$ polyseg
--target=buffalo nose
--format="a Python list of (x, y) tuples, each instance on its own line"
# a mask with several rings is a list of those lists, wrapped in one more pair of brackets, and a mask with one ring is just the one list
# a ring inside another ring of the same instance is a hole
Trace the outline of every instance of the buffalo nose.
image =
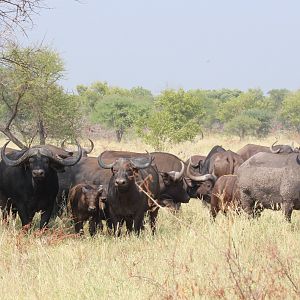
[(40, 169), (36, 170), (33, 170), (32, 173), (34, 177), (43, 177), (45, 173), (44, 170)]
[(93, 213), (96, 211), (96, 207), (88, 207), (88, 212)]
[(116, 178), (115, 182), (117, 186), (125, 185), (126, 184), (126, 180), (121, 178), (117, 179)]

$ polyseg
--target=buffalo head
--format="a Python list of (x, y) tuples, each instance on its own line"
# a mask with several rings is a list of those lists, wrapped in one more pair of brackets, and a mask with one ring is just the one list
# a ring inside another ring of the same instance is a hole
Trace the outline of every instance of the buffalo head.
[(58, 156), (54, 153), (46, 146), (36, 146), (19, 152), (19, 154), (16, 159), (9, 158), (5, 153), (6, 147), (10, 141), (9, 141), (1, 148), (1, 158), (7, 166), (13, 167), (22, 166), (29, 168), (34, 179), (44, 179), (46, 176), (50, 168), (52, 168), (57, 171), (64, 171), (64, 166), (72, 166), (76, 164), (81, 158), (82, 154), (82, 150), (79, 144), (77, 144), (78, 148), (78, 152), (76, 157), (70, 157), (63, 159)]
[(202, 175), (198, 174), (197, 175), (192, 173), (190, 169), (191, 169), (191, 161), (190, 159), (186, 172), (187, 176), (190, 181), (187, 186), (189, 186), (188, 191), (191, 197), (200, 197), (204, 196), (204, 198), (209, 198), (211, 194), (212, 189), (217, 179), (215, 175), (211, 174), (206, 174)]
[(104, 190), (102, 185), (96, 188), (96, 187), (88, 185), (84, 185), (82, 188), (82, 192), (84, 199), (84, 201), (88, 207), (88, 212), (91, 213), (96, 213), (97, 209), (100, 208), (101, 208), (100, 203), (100, 199), (102, 195)]
[(162, 177), (164, 183), (164, 187), (162, 191), (161, 192), (160, 198), (163, 199), (171, 199), (176, 203), (182, 202), (183, 203), (188, 203), (190, 199), (190, 197), (186, 191), (184, 187), (183, 177), (184, 173), (184, 164), (185, 163), (181, 162), (181, 169), (179, 172), (175, 171), (165, 172), (159, 172)]
[(154, 158), (148, 154), (148, 157), (126, 158), (119, 158), (114, 162), (110, 164), (106, 164), (102, 161), (102, 157), (103, 153), (98, 157), (99, 166), (105, 169), (111, 169), (112, 173), (112, 179), (116, 188), (121, 191), (126, 191), (131, 184), (135, 182), (135, 175), (138, 170), (148, 168), (151, 164)]

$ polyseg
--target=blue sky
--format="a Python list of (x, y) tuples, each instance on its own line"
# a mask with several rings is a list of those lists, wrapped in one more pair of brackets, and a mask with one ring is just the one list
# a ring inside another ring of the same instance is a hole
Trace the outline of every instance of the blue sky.
[(273, 88), (286, 88), (294, 90), (300, 88), (300, 1), (254, 0), (148, 0), (83, 0), (79, 2), (72, 0), (54, 0), (46, 2), (51, 9), (42, 10), (39, 15), (34, 17), (35, 26), (28, 33), (28, 37), (21, 37), (24, 46), (41, 42), (45, 45), (49, 45), (60, 53), (66, 65), (66, 80), (61, 83), (70, 91), (75, 90), (77, 84), (90, 84), (95, 81), (106, 81), (110, 84), (125, 87), (142, 86), (156, 93), (165, 88), (206, 89), (235, 88), (245, 90), (249, 88), (262, 88), (265, 92)]

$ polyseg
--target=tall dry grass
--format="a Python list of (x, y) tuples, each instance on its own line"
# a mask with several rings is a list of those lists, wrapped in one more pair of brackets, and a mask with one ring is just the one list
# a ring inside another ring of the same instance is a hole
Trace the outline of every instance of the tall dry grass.
[[(21, 232), (19, 222), (0, 226), (0, 287), (2, 299), (192, 299), (295, 299), (300, 297), (300, 213), (294, 212), (291, 225), (285, 222), (280, 212), (265, 211), (258, 220), (250, 220), (245, 216), (230, 215), (226, 217), (220, 213), (214, 223), (210, 220), (208, 209), (197, 200), (191, 200), (189, 204), (183, 205), (181, 212), (175, 216), (166, 211), (160, 211), (157, 234), (153, 237), (148, 226), (140, 238), (133, 235), (116, 238), (100, 233), (94, 239), (87, 236), (79, 238), (75, 236), (69, 222), (58, 219), (54, 222), (54, 229), (42, 234), (35, 230), (26, 235)], [(241, 143), (234, 139), (214, 137), (206, 140), (199, 140), (195, 144), (187, 143), (175, 147), (169, 150), (184, 159), (193, 154), (201, 153), (206, 154), (213, 144), (221, 144), (226, 148), (237, 149), (249, 141)], [(118, 144), (113, 142), (97, 141), (94, 153), (97, 154), (106, 149), (115, 149), (136, 151), (151, 150), (138, 141)], [(275, 139), (271, 137), (260, 144), (268, 145)], [(279, 141), (289, 142), (288, 138)]]

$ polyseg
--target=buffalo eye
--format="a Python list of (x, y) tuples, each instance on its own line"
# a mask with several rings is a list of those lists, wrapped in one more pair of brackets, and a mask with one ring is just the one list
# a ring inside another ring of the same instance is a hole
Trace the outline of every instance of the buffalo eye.
[(49, 163), (49, 159), (48, 158), (44, 158), (43, 160), (45, 163)]

